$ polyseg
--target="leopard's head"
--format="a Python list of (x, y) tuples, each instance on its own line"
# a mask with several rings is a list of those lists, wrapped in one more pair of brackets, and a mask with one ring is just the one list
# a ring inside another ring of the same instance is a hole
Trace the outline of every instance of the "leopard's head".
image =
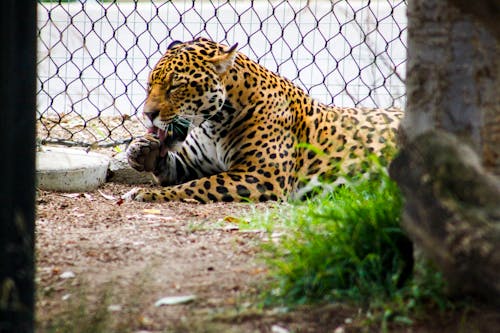
[(215, 115), (222, 107), (226, 98), (226, 90), (222, 80), (235, 61), (237, 44), (231, 47), (225, 46), (203, 38), (199, 38), (189, 42), (182, 42), (176, 41), (170, 44), (166, 52), (149, 75), (147, 90), (147, 96), (144, 107), (144, 119), (149, 132), (157, 136), (161, 143), (161, 151), (163, 155), (178, 143), (184, 141), (192, 127), (198, 126)]

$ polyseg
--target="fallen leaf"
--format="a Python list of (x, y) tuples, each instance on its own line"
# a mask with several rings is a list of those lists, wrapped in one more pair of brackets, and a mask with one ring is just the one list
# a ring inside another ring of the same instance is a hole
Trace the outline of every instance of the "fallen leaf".
[(223, 228), (222, 229), (222, 230), (231, 232), (232, 231), (238, 231), (239, 229), (240, 228), (236, 225), (229, 225)]
[(289, 330), (286, 329), (280, 326), (276, 325), (272, 325), (271, 330), (272, 333), (289, 333)]
[(260, 267), (256, 268), (250, 271), (251, 276), (252, 275), (256, 275), (264, 273), (267, 273), (267, 268), (263, 268)]
[(224, 300), (226, 305), (235, 305), (236, 303), (236, 299), (233, 297), (227, 297), (229, 298), (225, 298), (225, 300)]
[(103, 197), (108, 200), (114, 200), (118, 199), (118, 198), (112, 195), (107, 194), (101, 191), (102, 190), (97, 190), (99, 194)]
[(122, 310), (122, 306), (118, 304), (112, 304), (110, 305), (109, 305), (107, 309), (109, 313), (110, 312), (118, 312)]
[(67, 279), (74, 278), (76, 276), (74, 272), (70, 271), (66, 271), (62, 273), (59, 277), (62, 279)]
[(252, 234), (264, 233), (267, 231), (264, 229), (244, 229), (246, 230), (241, 230), (241, 233)]
[(84, 197), (84, 193), (63, 193), (59, 195), (62, 195), (60, 196), (71, 198), (75, 198)]
[(93, 196), (87, 193), (83, 193), (83, 197), (89, 200), (93, 200)]
[(150, 214), (157, 215), (161, 214), (161, 210), (157, 209), (143, 209), (142, 212), (146, 214)]
[(158, 307), (165, 305), (172, 305), (183, 304), (191, 302), (195, 300), (196, 299), (196, 295), (187, 295), (183, 296), (175, 296), (165, 297), (161, 298), (155, 302), (155, 306)]
[(146, 316), (141, 316), (143, 315), (139, 316), (138, 320), (141, 326), (149, 326), (153, 324), (153, 320)]
[(232, 216), (227, 216), (222, 219), (226, 222), (231, 223), (243, 223), (248, 224), (249, 222), (243, 219)]
[(334, 331), (334, 333), (345, 333), (345, 328), (342, 326), (337, 327)]

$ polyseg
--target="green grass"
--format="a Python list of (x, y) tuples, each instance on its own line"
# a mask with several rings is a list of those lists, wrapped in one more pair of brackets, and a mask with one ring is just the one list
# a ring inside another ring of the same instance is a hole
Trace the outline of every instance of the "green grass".
[(271, 289), (266, 295), (265, 304), (291, 306), (309, 303), (326, 302), (348, 302), (387, 319), (410, 323), (410, 316), (424, 306), (446, 307), (447, 302), (443, 294), (443, 280), (431, 267), (418, 259), (412, 276), (413, 259), (411, 243), (400, 227), (400, 219), (403, 201), (397, 186), (389, 177), (384, 169), (376, 163), (371, 168), (370, 177), (350, 178), (345, 185), (301, 203), (295, 203), (284, 212), (270, 213), (259, 223), (272, 235), (279, 231), (285, 233), (279, 240), (264, 243), (265, 257), (270, 270)]

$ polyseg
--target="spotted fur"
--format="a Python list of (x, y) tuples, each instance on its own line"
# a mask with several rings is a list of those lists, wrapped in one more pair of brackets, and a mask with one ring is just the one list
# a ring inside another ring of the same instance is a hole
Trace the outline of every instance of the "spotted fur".
[(386, 145), (388, 140), (393, 141), (402, 113), (396, 109), (343, 108), (328, 106), (318, 102), (290, 81), (268, 70), (237, 51), (236, 46), (228, 47), (200, 37), (192, 42), (173, 42), (150, 74), (144, 112), (148, 133), (132, 142), (127, 151), (129, 162), (136, 170), (152, 172), (163, 187), (154, 189), (136, 189), (127, 194), (127, 198), (143, 201), (195, 200), (200, 202), (223, 201), (260, 201), (285, 199), (311, 180), (325, 179), (334, 180), (341, 170), (354, 172), (367, 153), (379, 153)]

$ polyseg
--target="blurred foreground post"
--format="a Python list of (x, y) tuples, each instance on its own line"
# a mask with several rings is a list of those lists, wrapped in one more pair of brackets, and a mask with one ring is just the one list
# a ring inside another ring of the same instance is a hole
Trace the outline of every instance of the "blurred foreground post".
[(418, 247), (437, 264), (449, 283), (451, 292), (457, 295), (475, 295), (491, 302), (500, 304), (500, 64), (499, 50), (500, 32), (497, 25), (491, 24), (491, 17), (500, 17), (500, 0), (486, 0), (474, 4), (458, 0), (415, 0), (408, 3), (408, 29), (407, 104), (405, 116), (401, 128), (402, 151), (390, 166), (391, 176), (397, 180), (405, 197), (405, 205), (402, 224)]
[(34, 328), (34, 222), (35, 190), (35, 134), (36, 26), (36, 1), (20, 0), (4, 0), (1, 5), (0, 16), (0, 185), (0, 332), (32, 332)]

